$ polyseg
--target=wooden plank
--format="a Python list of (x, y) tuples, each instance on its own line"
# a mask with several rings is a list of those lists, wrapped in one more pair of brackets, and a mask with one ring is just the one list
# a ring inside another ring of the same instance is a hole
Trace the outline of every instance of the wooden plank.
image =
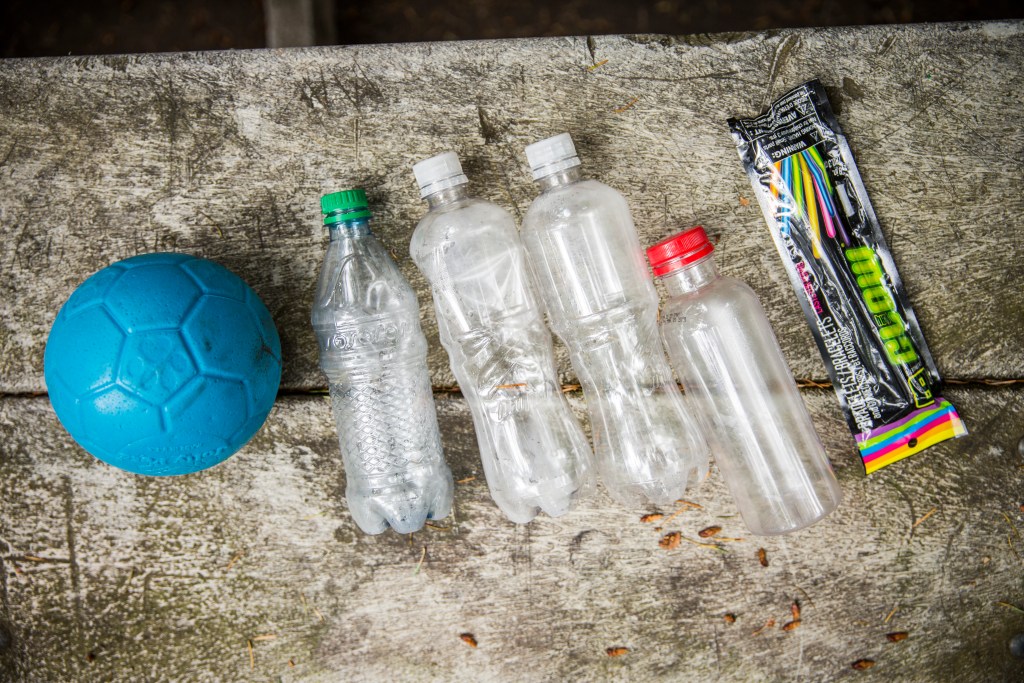
[[(42, 356), (46, 334), (60, 304), (88, 274), (117, 259), (152, 250), (179, 250), (214, 258), (246, 278), (268, 303), (283, 336), (286, 389), (321, 388), (307, 312), (324, 244), (317, 214), (319, 193), (355, 184), (367, 187), (378, 215), (378, 230), (420, 292), (435, 385), (453, 385), (424, 284), (407, 254), (408, 239), (422, 209), (410, 171), (411, 163), (450, 147), (460, 153), (477, 192), (522, 215), (535, 194), (521, 155), (524, 144), (565, 129), (573, 132), (588, 172), (625, 192), (633, 205), (642, 240), (649, 244), (673, 230), (700, 221), (721, 238), (719, 260), (724, 271), (749, 281), (761, 296), (796, 377), (823, 378), (825, 373), (724, 125), (727, 115), (755, 113), (786, 88), (815, 75), (827, 82), (940, 369), (958, 379), (1018, 378), (1024, 339), (1024, 271), (1021, 267), (1024, 205), (1024, 35), (1021, 22), (801, 30), (708, 37), (602, 37), (237, 52), (19, 60), (0, 62), (0, 229), (8, 247), (0, 256), (0, 392), (42, 392)], [(574, 381), (564, 353), (560, 354), (563, 380)]]
[[(1017, 442), (1024, 433), (1024, 388), (953, 388), (949, 393), (974, 432), (865, 479), (831, 390), (804, 391), (839, 476), (846, 499), (836, 514), (810, 529), (782, 538), (748, 538), (716, 472), (689, 498), (704, 507), (684, 509), (659, 532), (639, 517), (655, 510), (625, 510), (601, 493), (561, 519), (540, 518), (526, 527), (506, 522), (486, 495), (465, 402), (456, 396), (439, 396), (438, 404), (449, 461), (459, 481), (454, 518), (409, 537), (362, 535), (347, 514), (335, 435), (326, 397), (294, 396), (280, 400), (265, 427), (244, 450), (212, 471), (169, 480), (137, 477), (106, 467), (73, 445), (43, 397), (0, 399), (0, 624), (14, 640), (0, 658), (5, 680), (369, 680), (830, 680), (856, 674), (859, 680), (986, 681), (1019, 679), (1024, 665), (1009, 655), (1007, 639), (1024, 629), (1024, 616), (999, 602), (1024, 607), (1023, 463)], [(713, 523), (741, 541), (721, 542), (723, 552), (685, 542), (672, 551), (658, 547), (661, 534), (679, 530), (689, 540)], [(783, 632), (793, 601), (801, 603), (801, 626)], [(858, 674), (850, 664), (865, 657), (876, 667)], [(908, 639), (891, 644), (885, 634), (906, 631)], [(628, 647), (628, 654), (609, 658), (606, 648)], [(475, 650), (459, 639), (464, 632), (476, 637)], [(767, 568), (756, 559), (758, 547), (766, 549)], [(777, 624), (754, 635), (771, 618)]]

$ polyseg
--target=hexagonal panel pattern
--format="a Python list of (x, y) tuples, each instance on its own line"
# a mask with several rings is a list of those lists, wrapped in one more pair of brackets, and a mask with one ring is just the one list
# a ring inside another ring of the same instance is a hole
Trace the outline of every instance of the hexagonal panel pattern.
[(228, 441), (245, 424), (249, 414), (249, 400), (248, 391), (243, 381), (221, 378), (201, 377), (187, 386), (183, 391), (164, 407), (170, 432), (174, 434), (208, 435), (216, 435)]
[(80, 405), (80, 423), (86, 439), (101, 446), (106, 451), (92, 454), (107, 462), (124, 446), (140, 439), (160, 433), (162, 429), (162, 418), (159, 409), (130, 394), (122, 388), (117, 386), (101, 390), (82, 399)]
[(89, 392), (114, 381), (119, 359), (125, 338), (121, 328), (102, 306), (90, 306), (70, 316), (58, 318), (51, 331), (45, 351), (44, 367), (48, 385), (53, 375), (58, 377), (75, 398), (81, 398)]
[(139, 265), (127, 271), (116, 281), (107, 294), (106, 303), (114, 316), (128, 332), (156, 329), (172, 329), (179, 326), (201, 293), (199, 286), (187, 273), (179, 268), (170, 268), (165, 265)]
[(272, 351), (267, 345), (255, 318), (245, 304), (218, 296), (205, 296), (191, 313), (182, 330), (183, 335), (189, 344), (201, 370), (215, 376), (228, 376), (243, 380), (264, 369), (267, 357), (273, 358)]
[(63, 307), (63, 314), (72, 315), (81, 309), (100, 304), (106, 292), (125, 271), (115, 265), (96, 272), (75, 289)]
[(246, 287), (244, 282), (230, 271), (217, 263), (202, 259), (194, 259), (180, 265), (183, 269), (193, 276), (204, 292), (233, 299), (239, 301), (245, 301)]

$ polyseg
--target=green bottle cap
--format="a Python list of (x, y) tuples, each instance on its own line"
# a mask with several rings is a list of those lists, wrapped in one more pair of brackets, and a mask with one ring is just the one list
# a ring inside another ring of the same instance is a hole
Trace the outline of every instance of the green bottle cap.
[(351, 189), (327, 194), (321, 197), (321, 209), (324, 216), (323, 222), (325, 226), (344, 221), (369, 218), (373, 214), (369, 211), (366, 194), (363, 189)]

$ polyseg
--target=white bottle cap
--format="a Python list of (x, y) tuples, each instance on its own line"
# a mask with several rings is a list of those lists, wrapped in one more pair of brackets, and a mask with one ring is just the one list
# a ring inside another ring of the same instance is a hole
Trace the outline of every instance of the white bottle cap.
[(537, 180), (562, 170), (580, 165), (576, 150), (570, 135), (566, 132), (526, 146), (525, 151), (534, 179)]
[(421, 198), (450, 187), (467, 183), (468, 179), (464, 174), (458, 156), (455, 152), (448, 151), (419, 162), (413, 165), (413, 172), (420, 189)]

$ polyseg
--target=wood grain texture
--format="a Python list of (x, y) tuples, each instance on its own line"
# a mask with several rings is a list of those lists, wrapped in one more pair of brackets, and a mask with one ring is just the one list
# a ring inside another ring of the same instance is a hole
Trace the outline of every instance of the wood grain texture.
[[(1024, 629), (1024, 616), (997, 602), (1024, 606), (1023, 514), (1024, 460), (1016, 445), (1024, 430), (1024, 389), (950, 390), (973, 432), (865, 479), (831, 390), (804, 391), (841, 481), (846, 500), (831, 517), (809, 529), (784, 537), (748, 537), (716, 471), (689, 497), (704, 508), (685, 508), (659, 532), (639, 517), (656, 509), (626, 510), (600, 492), (566, 517), (517, 526), (506, 521), (488, 498), (465, 402), (456, 396), (438, 398), (446, 452), (458, 481), (453, 517), (412, 536), (365, 536), (356, 529), (346, 510), (337, 443), (326, 397), (299, 396), (280, 399), (264, 428), (242, 452), (207, 473), (162, 479), (136, 477), (103, 465), (77, 447), (59, 425), (45, 397), (0, 399), (0, 626), (12, 632), (13, 647), (0, 655), (0, 680), (292, 681), (597, 680), (815, 680), (988, 681), (1020, 679), (1024, 664), (1009, 655), (1007, 639)], [(721, 525), (722, 551), (683, 542), (673, 551), (658, 547), (662, 534), (677, 531), (692, 541), (707, 526)], [(801, 625), (785, 632), (793, 601), (801, 603)], [(850, 665), (863, 657), (878, 662), (870, 671), (856, 672)], [(908, 631), (908, 639), (891, 644), (886, 633)], [(611, 658), (606, 648), (629, 648), (628, 654)], [(766, 549), (767, 568), (757, 561), (758, 547)], [(476, 650), (459, 639), (472, 633)], [(753, 636), (771, 618), (777, 624)]]
[[(1018, 23), (809, 30), (677, 38), (634, 36), (24, 60), (0, 62), (0, 229), (6, 242), (0, 261), (0, 392), (43, 392), (42, 357), (46, 334), (61, 303), (90, 273), (118, 259), (153, 250), (179, 250), (219, 260), (245, 278), (265, 300), (278, 322), (285, 355), (284, 387), (301, 390), (323, 387), (307, 317), (324, 240), (317, 215), (319, 194), (343, 187), (365, 186), (377, 213), (377, 229), (419, 291), (435, 386), (454, 385), (437, 333), (427, 289), (406, 251), (411, 232), (422, 211), (409, 165), (448, 148), (460, 153), (476, 192), (522, 215), (535, 195), (521, 152), (526, 143), (565, 130), (572, 131), (588, 172), (624, 192), (632, 204), (643, 243), (650, 244), (671, 231), (700, 221), (717, 237), (721, 269), (749, 281), (761, 297), (796, 377), (823, 378), (826, 374), (726, 130), (726, 116), (754, 114), (787, 88), (816, 75), (827, 84), (940, 370), (957, 379), (1019, 378), (1024, 335), (1024, 230), (1024, 32)], [(574, 381), (564, 352), (560, 354), (563, 380)]]

